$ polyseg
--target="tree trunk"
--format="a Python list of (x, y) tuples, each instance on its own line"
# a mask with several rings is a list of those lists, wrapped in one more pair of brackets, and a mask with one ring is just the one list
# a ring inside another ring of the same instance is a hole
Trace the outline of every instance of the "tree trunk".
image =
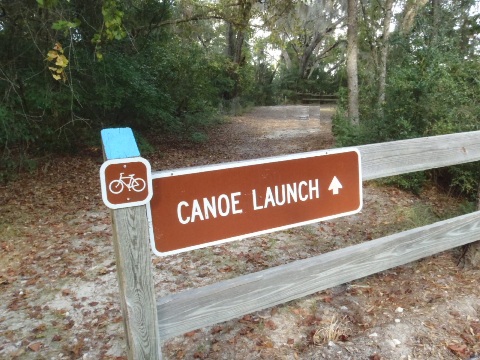
[(289, 71), (292, 67), (292, 62), (290, 56), (286, 50), (284, 49), (282, 49), (281, 54), (285, 64), (286, 67)]
[(383, 33), (380, 52), (379, 67), (379, 72), (378, 95), (377, 104), (379, 112), (380, 117), (383, 117), (383, 110), (385, 101), (386, 83), (387, 61), (389, 46), (388, 40), (389, 42), (390, 27), (392, 15), (393, 0), (386, 0), (385, 5), (385, 10), (383, 28)]
[[(327, 35), (333, 32), (337, 27), (340, 24), (344, 21), (344, 17), (341, 17), (326, 28), (319, 31), (315, 31), (308, 45), (303, 48), (303, 52), (299, 60), (300, 65), (299, 68), (299, 75), (301, 79), (308, 78), (307, 73), (307, 68), (309, 64), (309, 60), (319, 44)], [(323, 54), (333, 49), (336, 46), (334, 46), (323, 52)]]
[(317, 46), (320, 42), (322, 38), (321, 34), (317, 32), (316, 31), (310, 43), (307, 47), (305, 47), (302, 55), (299, 60), (299, 76), (302, 80), (306, 78), (306, 72), (308, 63), (311, 56), (313, 52)]
[(252, 0), (240, 0), (237, 5), (239, 6), (238, 18), (236, 22), (225, 20), (227, 23), (227, 42), (226, 51), (227, 55), (232, 61), (234, 65), (229, 73), (230, 77), (234, 82), (233, 90), (228, 94), (223, 95), (228, 99), (233, 99), (239, 96), (241, 91), (239, 81), (239, 70), (245, 63), (242, 50), (245, 40), (245, 35), (251, 18)]
[[(227, 23), (227, 32), (226, 37), (227, 35), (226, 54), (229, 59), (238, 64), (239, 53), (238, 48), (239, 48), (238, 43), (239, 45), (238, 33), (232, 23), (228, 22)], [(240, 50), (243, 43), (243, 39), (241, 39), (242, 44), (240, 44)]]
[(433, 29), (432, 34), (430, 38), (430, 44), (433, 45), (438, 43), (438, 31), (440, 23), (440, 15), (441, 9), (440, 0), (432, 0), (431, 3), (431, 8), (433, 25)]
[(357, 57), (358, 59), (358, 29), (357, 22), (358, 24), (357, 9), (357, 0), (348, 0), (348, 12), (347, 47), (347, 70), (348, 92), (348, 116), (352, 125), (358, 125), (359, 121), (359, 98)]
[(239, 80), (239, 76), (238, 71), (243, 65), (243, 55), (242, 50), (245, 38), (244, 34), (242, 30), (237, 30), (231, 23), (227, 23), (227, 40), (226, 53), (229, 58), (235, 66), (230, 69), (229, 76), (233, 81), (234, 85), (232, 89), (228, 94), (224, 94), (224, 97), (229, 100), (236, 98), (240, 93)]
[(401, 21), (400, 32), (403, 34), (408, 34), (412, 29), (414, 24), (414, 20), (417, 15), (420, 11), (428, 2), (428, 0), (408, 0), (405, 6), (403, 13), (402, 22)]

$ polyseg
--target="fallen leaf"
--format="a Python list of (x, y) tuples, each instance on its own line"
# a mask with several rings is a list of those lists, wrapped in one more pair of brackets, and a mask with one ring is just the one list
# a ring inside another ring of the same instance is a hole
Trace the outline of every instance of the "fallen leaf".
[(199, 330), (195, 330), (188, 332), (183, 335), (186, 337), (193, 337), (195, 334), (199, 332)]
[(98, 270), (98, 274), (101, 275), (105, 275), (109, 273), (110, 272), (109, 270), (105, 268), (102, 268)]
[(273, 342), (269, 341), (267, 341), (263, 343), (263, 346), (267, 348), (274, 348), (274, 346)]
[(14, 352), (12, 355), (13, 358), (16, 358), (22, 356), (24, 353), (25, 355), (25, 349), (23, 348), (19, 349), (17, 350), (19, 351)]
[(223, 326), (217, 325), (219, 326), (214, 326), (211, 331), (211, 334), (216, 334), (220, 333), (223, 329)]
[(465, 358), (469, 355), (469, 352), (467, 346), (464, 344), (450, 344), (446, 346), (448, 347), (447, 348), (458, 356)]
[(45, 324), (41, 324), (32, 329), (32, 332), (35, 333), (42, 332), (46, 330), (47, 326)]
[(241, 329), (240, 328), (239, 334), (242, 335), (246, 335), (254, 331), (255, 330), (251, 327), (245, 327)]
[(277, 325), (271, 320), (267, 320), (265, 323), (265, 326), (270, 330), (275, 330), (277, 329)]
[(74, 320), (69, 320), (67, 324), (64, 325), (64, 329), (67, 330), (71, 329), (74, 325), (75, 324)]
[(217, 270), (220, 272), (223, 273), (231, 272), (234, 269), (230, 266), (226, 266)]
[(42, 348), (43, 344), (40, 342), (34, 342), (36, 343), (32, 343), (28, 345), (28, 347), (31, 351), (36, 352), (37, 352)]
[(253, 320), (253, 316), (251, 315), (246, 315), (241, 318), (243, 319), (238, 320), (242, 323), (252, 322)]

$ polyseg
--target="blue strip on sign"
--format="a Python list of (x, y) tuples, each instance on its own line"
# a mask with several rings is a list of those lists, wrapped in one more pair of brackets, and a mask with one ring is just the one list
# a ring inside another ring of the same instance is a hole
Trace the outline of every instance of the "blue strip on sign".
[(108, 160), (135, 157), (141, 156), (132, 131), (130, 128), (112, 128), (110, 129), (105, 129), (101, 131), (101, 135), (103, 143), (106, 159)]

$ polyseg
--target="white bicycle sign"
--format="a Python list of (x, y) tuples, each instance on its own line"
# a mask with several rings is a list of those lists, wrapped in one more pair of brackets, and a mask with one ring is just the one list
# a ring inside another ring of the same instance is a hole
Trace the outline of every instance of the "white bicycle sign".
[(141, 178), (134, 178), (135, 174), (131, 174), (124, 176), (124, 173), (120, 173), (119, 179), (112, 180), (109, 185), (109, 189), (111, 193), (116, 194), (123, 192), (125, 187), (130, 191), (132, 190), (136, 192), (140, 192), (144, 190), (146, 186), (145, 180)]
[(112, 209), (118, 209), (148, 204), (153, 195), (151, 172), (151, 167), (148, 161), (140, 157), (133, 157), (129, 158), (121, 158), (108, 160), (103, 163), (100, 169), (100, 178), (102, 198), (106, 206)]

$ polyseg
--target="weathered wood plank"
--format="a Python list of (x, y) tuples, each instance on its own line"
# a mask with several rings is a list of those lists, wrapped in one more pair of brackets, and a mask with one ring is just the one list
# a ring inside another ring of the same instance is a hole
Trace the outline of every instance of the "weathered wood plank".
[[(159, 331), (163, 340), (186, 332), (299, 298), (303, 296), (372, 274), (478, 240), (480, 236), (480, 212), (467, 215), (350, 247), (308, 259), (250, 274), (202, 288), (188, 291), (163, 298), (158, 301)], [(358, 147), (362, 156), (362, 166), (363, 180), (367, 180), (480, 160), (480, 131), (367, 145)]]
[(383, 143), (364, 145), (358, 147), (362, 156), (362, 166), (363, 180), (369, 180), (389, 176), (418, 171), (464, 163), (476, 161), (480, 160), (480, 131), (461, 133), (405, 140)]
[(429, 256), (459, 246), (478, 240), (480, 236), (480, 211), (470, 214), (349, 247), (311, 258), (272, 268), (208, 286), (179, 293), (159, 299), (158, 304), (159, 330), (162, 340), (196, 329), (234, 318), (249, 313), (283, 303), (335, 286)]
[[(433, 137), (429, 137), (382, 143), (357, 146), (361, 154), (362, 180), (369, 180), (406, 173), (471, 162), (480, 160), (480, 131), (459, 133)], [(257, 159), (255, 160), (239, 161), (243, 163), (255, 163), (263, 159)], [(207, 165), (213, 169), (218, 165)]]
[(338, 98), (328, 97), (303, 97), (302, 99), (301, 97), (301, 102), (310, 103), (314, 102), (319, 103), (334, 103), (338, 102)]
[(121, 307), (123, 316), (127, 345), (127, 355), (129, 360), (152, 359), (161, 359), (161, 352), (157, 321), (156, 300), (154, 289), (148, 228), (146, 206), (135, 207), (113, 210), (112, 214), (114, 234), (114, 248), (116, 257), (117, 275), (119, 283)]
[[(120, 299), (127, 345), (127, 355), (129, 360), (146, 359), (144, 360), (161, 359), (161, 350), (157, 324), (156, 299), (154, 289), (147, 217), (146, 206), (137, 206), (123, 209), (118, 209), (111, 211), (113, 223), (113, 242), (116, 259), (117, 275), (120, 293)], [(135, 157), (140, 155), (131, 128), (121, 128), (119, 129), (106, 129), (101, 131), (104, 155), (107, 160)]]
[(101, 134), (103, 145), (104, 153), (107, 160), (127, 158), (141, 156), (132, 131), (130, 128), (110, 128), (108, 129), (102, 129)]
[(307, 96), (311, 97), (334, 98), (338, 98), (338, 95), (332, 94), (324, 94), (306, 93), (299, 93), (295, 94), (298, 96), (303, 96), (307, 97)]

